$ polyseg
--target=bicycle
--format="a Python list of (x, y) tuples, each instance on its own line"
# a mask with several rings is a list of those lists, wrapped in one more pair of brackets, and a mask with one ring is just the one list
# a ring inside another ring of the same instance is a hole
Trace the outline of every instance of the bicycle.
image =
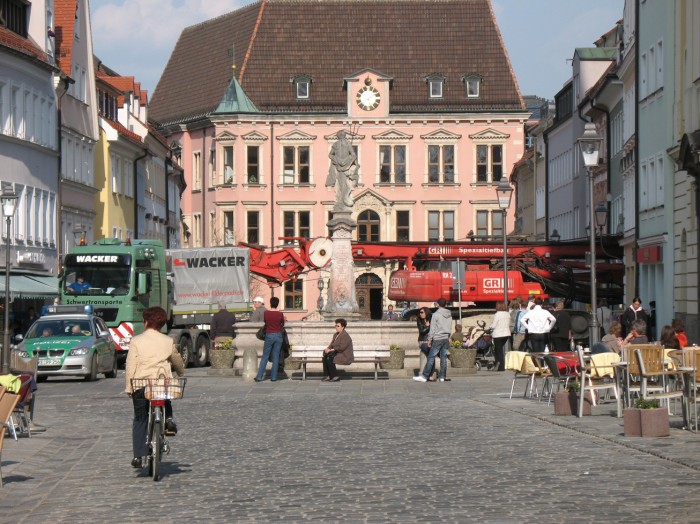
[(144, 389), (144, 396), (149, 402), (149, 412), (146, 436), (147, 447), (146, 464), (148, 468), (148, 475), (153, 477), (154, 482), (160, 479), (160, 465), (162, 453), (168, 454), (170, 450), (169, 444), (165, 437), (165, 402), (169, 400), (180, 399), (183, 395), (187, 379), (183, 377), (166, 378), (161, 377), (156, 379), (149, 378), (131, 379), (132, 391)]

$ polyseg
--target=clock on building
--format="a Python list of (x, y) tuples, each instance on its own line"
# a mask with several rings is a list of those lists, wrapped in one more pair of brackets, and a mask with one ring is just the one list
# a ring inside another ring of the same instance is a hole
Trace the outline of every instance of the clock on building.
[(369, 111), (375, 109), (379, 105), (380, 99), (380, 94), (378, 90), (374, 87), (367, 85), (358, 90), (356, 98), (357, 104), (364, 110)]

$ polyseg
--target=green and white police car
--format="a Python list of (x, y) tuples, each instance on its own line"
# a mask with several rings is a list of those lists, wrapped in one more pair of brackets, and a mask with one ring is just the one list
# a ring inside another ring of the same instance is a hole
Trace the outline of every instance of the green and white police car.
[(98, 373), (104, 373), (106, 378), (115, 378), (117, 374), (117, 364), (116, 347), (107, 327), (102, 319), (94, 315), (92, 305), (60, 305), (56, 306), (45, 306), (42, 311), (42, 316), (35, 321), (14, 350), (21, 359), (37, 357), (37, 380), (44, 380), (51, 376), (82, 376), (89, 381), (96, 380)]

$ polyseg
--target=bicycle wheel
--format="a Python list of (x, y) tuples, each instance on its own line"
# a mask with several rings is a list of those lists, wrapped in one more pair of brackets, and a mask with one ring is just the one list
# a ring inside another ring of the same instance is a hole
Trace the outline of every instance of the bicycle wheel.
[(154, 421), (151, 444), (152, 448), (152, 469), (151, 473), (154, 481), (159, 481), (159, 469), (161, 458), (162, 425), (160, 421)]

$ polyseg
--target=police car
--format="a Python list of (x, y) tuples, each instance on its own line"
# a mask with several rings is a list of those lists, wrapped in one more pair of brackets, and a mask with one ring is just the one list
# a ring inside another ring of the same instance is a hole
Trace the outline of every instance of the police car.
[(37, 356), (37, 378), (42, 381), (51, 376), (82, 376), (89, 381), (96, 380), (98, 373), (104, 373), (106, 378), (115, 378), (117, 374), (117, 364), (116, 347), (107, 327), (102, 319), (94, 315), (92, 305), (60, 305), (56, 306), (44, 306), (41, 317), (36, 320), (22, 338), (18, 337), (19, 342), (15, 350), (20, 358), (29, 359)]

